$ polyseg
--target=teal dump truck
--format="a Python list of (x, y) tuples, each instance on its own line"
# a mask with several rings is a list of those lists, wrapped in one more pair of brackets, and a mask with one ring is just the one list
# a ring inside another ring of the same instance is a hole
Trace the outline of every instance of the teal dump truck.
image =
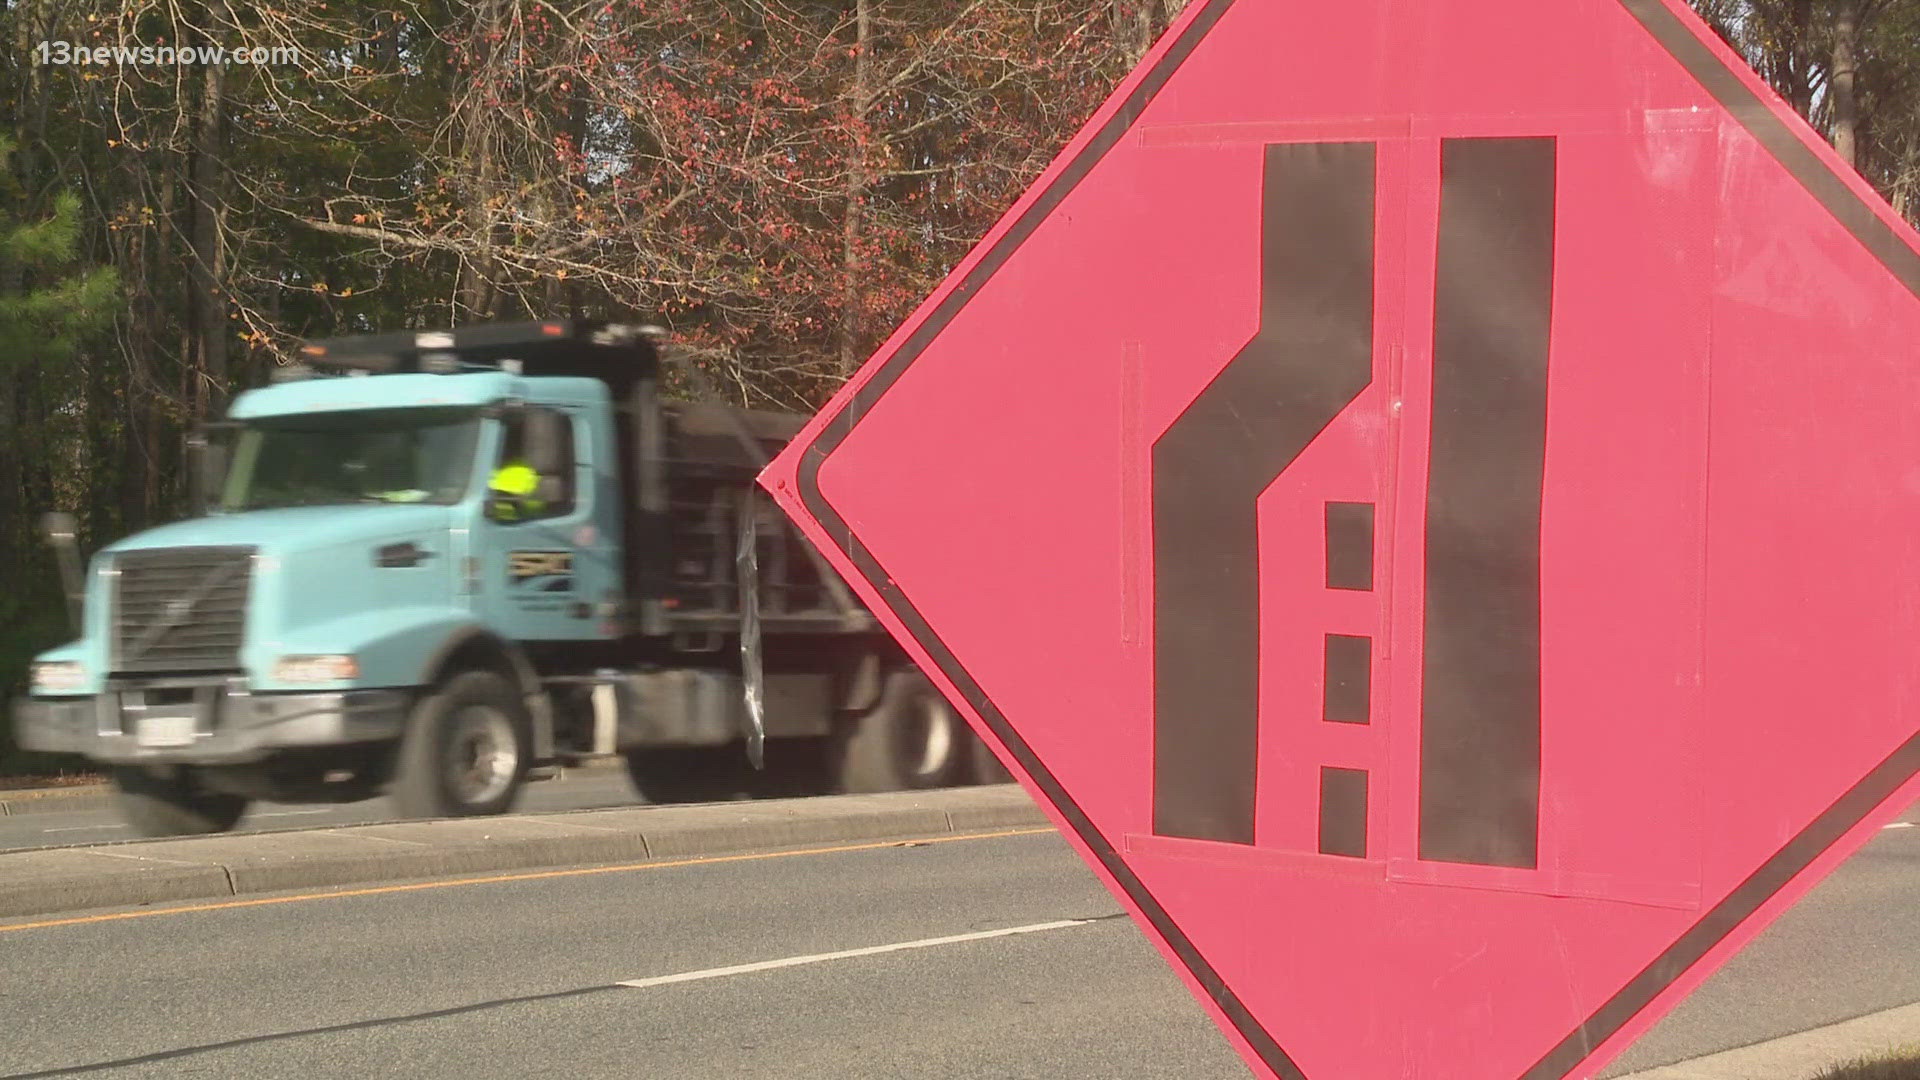
[(492, 814), (510, 809), (524, 782), (581, 759), (621, 754), (641, 795), (658, 801), (703, 796), (742, 759), (804, 748), (825, 789), (872, 791), (955, 785), (985, 778), (994, 767), (966, 727), (808, 544), (753, 487), (758, 468), (801, 427), (803, 418), (663, 397), (671, 351), (654, 328), (555, 320), (316, 341), (269, 386), (241, 394), (199, 443), (203, 513), (105, 546), (82, 572), (59, 519), (80, 639), (36, 658), (29, 695), (12, 706), (19, 746), (84, 755), (110, 770), (128, 824), (148, 836), (229, 830), (252, 800), (335, 803), (387, 794), (408, 818)]

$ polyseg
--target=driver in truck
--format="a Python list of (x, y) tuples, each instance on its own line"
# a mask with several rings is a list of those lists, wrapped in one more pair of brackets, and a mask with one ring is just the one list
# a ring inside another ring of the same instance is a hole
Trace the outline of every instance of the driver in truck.
[(516, 457), (505, 462), (495, 471), (489, 484), (490, 490), (511, 497), (495, 501), (495, 514), (501, 520), (517, 520), (523, 511), (530, 516), (538, 516), (542, 508), (541, 501), (535, 497), (539, 487), (539, 475), (523, 460)]
[(495, 519), (506, 522), (518, 521), (522, 516), (539, 517), (545, 510), (545, 502), (538, 497), (542, 477), (525, 460), (519, 425), (508, 427), (508, 442), (499, 465), (493, 473), (489, 482), (489, 490), (508, 497), (495, 500), (493, 510)]

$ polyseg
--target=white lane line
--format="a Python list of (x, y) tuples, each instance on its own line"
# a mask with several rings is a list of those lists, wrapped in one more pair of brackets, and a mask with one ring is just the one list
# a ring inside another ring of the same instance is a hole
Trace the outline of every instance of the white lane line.
[(210, 864), (168, 859), (149, 856), (141, 856), (117, 852), (81, 849), (78, 854), (146, 862), (156, 862), (187, 866), (206, 866)]
[(520, 815), (515, 815), (502, 820), (529, 824), (544, 825), (565, 828), (571, 830), (604, 831), (608, 832), (623, 831), (619, 829), (610, 827), (586, 825), (571, 821), (559, 821), (546, 818)]
[(706, 969), (620, 982), (615, 985), (631, 988), (644, 988), (724, 977), (851, 958), (955, 944), (1085, 925), (1096, 920), (1081, 919), (1057, 921), (986, 931), (860, 948), (827, 953), (798, 956), (726, 967)]
[(424, 842), (407, 840), (383, 836), (364, 831), (346, 832), (344, 828), (324, 830), (327, 835), (345, 836), (363, 840), (373, 840), (395, 844), (420, 847), (429, 845)]
[(1915, 826), (1914, 822), (1901, 821), (1888, 824), (1882, 827), (1883, 830), (1911, 828)]
[[(104, 829), (118, 830), (127, 828), (126, 824), (97, 824), (84, 826), (64, 827), (40, 830), (43, 834), (47, 834)], [(334, 813), (336, 808), (308, 809), (307, 810), (257, 813), (251, 816), (261, 818), (288, 816), (298, 816)]]

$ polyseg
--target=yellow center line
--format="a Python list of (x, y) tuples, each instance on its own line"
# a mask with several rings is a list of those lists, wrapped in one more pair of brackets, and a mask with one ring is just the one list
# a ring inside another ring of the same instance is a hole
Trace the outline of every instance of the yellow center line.
[(683, 867), (876, 850), (903, 846), (994, 839), (1054, 833), (1052, 828), (1031, 828), (979, 833), (891, 840), (859, 844), (733, 855), (484, 876), (200, 904), (158, 909), (89, 915), (32, 922), (0, 925), (0, 933), (300, 902), (401, 893), (457, 887), (654, 870)]

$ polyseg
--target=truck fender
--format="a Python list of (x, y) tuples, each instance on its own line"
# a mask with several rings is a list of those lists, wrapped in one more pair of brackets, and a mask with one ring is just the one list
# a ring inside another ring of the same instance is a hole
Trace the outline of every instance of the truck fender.
[(531, 721), (532, 758), (535, 763), (551, 761), (554, 751), (554, 727), (552, 705), (534, 666), (520, 647), (479, 626), (466, 626), (455, 631), (430, 656), (423, 670), (421, 684), (434, 687), (455, 669), (478, 667), (496, 670), (511, 677), (522, 695)]

